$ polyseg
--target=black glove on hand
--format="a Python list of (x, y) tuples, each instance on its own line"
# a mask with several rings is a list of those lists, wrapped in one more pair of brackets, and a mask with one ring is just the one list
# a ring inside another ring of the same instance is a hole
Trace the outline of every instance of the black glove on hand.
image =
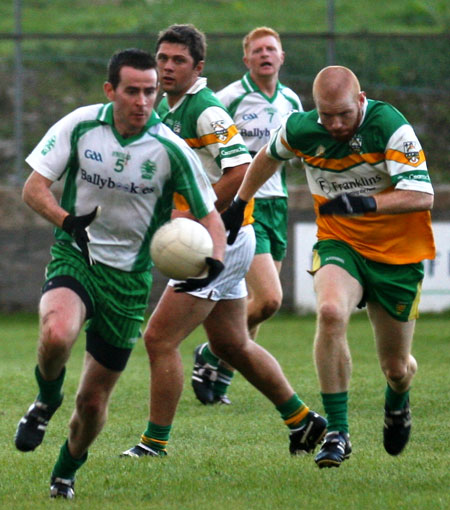
[(96, 262), (91, 258), (88, 247), (89, 237), (88, 233), (86, 229), (92, 222), (100, 212), (100, 208), (97, 206), (91, 213), (79, 216), (67, 215), (62, 224), (62, 229), (74, 238), (76, 243), (80, 249), (88, 265), (91, 265)]
[(190, 278), (182, 282), (175, 284), (175, 292), (190, 292), (202, 288), (206, 286), (216, 278), (223, 270), (225, 266), (222, 262), (216, 259), (210, 257), (206, 257), (206, 262), (209, 267), (208, 274), (205, 278)]
[(319, 213), (322, 215), (329, 215), (333, 214), (338, 215), (353, 215), (362, 214), (366, 212), (372, 212), (376, 211), (377, 207), (375, 199), (371, 196), (358, 196), (350, 194), (342, 194), (319, 207)]
[(225, 228), (229, 233), (227, 239), (227, 244), (232, 245), (236, 239), (244, 218), (244, 211), (246, 206), (248, 202), (243, 200), (236, 196), (231, 203), (228, 209), (225, 210), (221, 215)]

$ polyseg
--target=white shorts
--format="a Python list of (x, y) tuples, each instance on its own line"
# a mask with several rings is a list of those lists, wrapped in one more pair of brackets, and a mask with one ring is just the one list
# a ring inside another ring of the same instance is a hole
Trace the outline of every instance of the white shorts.
[[(255, 234), (252, 225), (246, 225), (240, 229), (239, 233), (233, 245), (227, 245), (225, 253), (224, 263), (225, 268), (220, 275), (207, 286), (196, 291), (188, 293), (192, 295), (204, 299), (209, 299), (214, 301), (238, 299), (245, 298), (248, 294), (245, 279), (247, 273), (254, 258), (256, 241), (255, 240)], [(171, 279), (167, 284), (173, 286), (179, 281)]]

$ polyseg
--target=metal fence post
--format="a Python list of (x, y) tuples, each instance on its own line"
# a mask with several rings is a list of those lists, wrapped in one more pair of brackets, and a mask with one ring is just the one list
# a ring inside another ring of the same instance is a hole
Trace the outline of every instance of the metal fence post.
[(336, 61), (335, 42), (335, 4), (334, 0), (328, 0), (327, 7), (327, 17), (328, 31), (329, 35), (327, 45), (327, 65), (334, 65)]
[(13, 184), (18, 184), (22, 181), (24, 152), (23, 147), (23, 100), (24, 96), (23, 91), (23, 66), (22, 43), (22, 22), (21, 18), (22, 6), (22, 0), (14, 0), (15, 29), (15, 44), (14, 67), (14, 77), (15, 75), (14, 86), (15, 90), (14, 95), (14, 136), (16, 153), (15, 162), (15, 170), (14, 175), (10, 177)]

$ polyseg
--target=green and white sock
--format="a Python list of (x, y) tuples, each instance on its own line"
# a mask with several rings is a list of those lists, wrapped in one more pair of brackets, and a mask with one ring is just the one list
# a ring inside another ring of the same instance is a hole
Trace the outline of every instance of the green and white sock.
[(210, 348), (208, 343), (203, 343), (201, 350), (200, 348), (200, 353), (201, 355), (208, 364), (215, 369), (218, 369), (220, 358), (219, 358), (213, 354)]
[(216, 381), (214, 382), (213, 389), (214, 396), (219, 397), (225, 395), (231, 383), (234, 376), (234, 371), (229, 370), (223, 366), (219, 363), (218, 369), (218, 373)]

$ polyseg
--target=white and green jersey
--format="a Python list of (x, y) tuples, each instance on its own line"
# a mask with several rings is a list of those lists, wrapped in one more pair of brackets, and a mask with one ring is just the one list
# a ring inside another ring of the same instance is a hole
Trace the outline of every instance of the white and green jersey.
[[(55, 181), (65, 175), (65, 180), (61, 206), (74, 216), (88, 213), (97, 206), (101, 206), (101, 213), (89, 227), (90, 242), (89, 247), (91, 254), (96, 261), (124, 271), (142, 271), (150, 268), (149, 243), (155, 230), (163, 223), (170, 219), (174, 191), (184, 196), (196, 218), (202, 218), (214, 209), (215, 194), (198, 158), (190, 148), (166, 126), (154, 111), (144, 130), (138, 135), (124, 139), (115, 129), (113, 118), (113, 103), (86, 106), (78, 109), (63, 118), (50, 129), (26, 160), (33, 169), (51, 181)], [(73, 240), (68, 234), (57, 227), (55, 234), (58, 240)]]
[(272, 135), (267, 150), (268, 155), (279, 160), (287, 160), (296, 156), (303, 159), (309, 187), (312, 194), (317, 215), (318, 239), (336, 239), (346, 242), (368, 259), (387, 264), (407, 264), (434, 258), (435, 253), (430, 212), (423, 211), (392, 215), (374, 212), (358, 216), (318, 215), (318, 207), (342, 193), (353, 193), (358, 195), (369, 196), (389, 190), (409, 190), (433, 194), (423, 149), (412, 127), (401, 113), (392, 106), (381, 101), (367, 100), (365, 104), (363, 117), (357, 130), (349, 142), (336, 141), (322, 125), (316, 110), (299, 113), (292, 113)]
[(222, 176), (224, 169), (251, 162), (251, 157), (231, 117), (214, 93), (207, 86), (206, 78), (201, 77), (194, 84), (173, 107), (169, 107), (166, 95), (159, 104), (157, 110), (163, 122), (177, 134), (184, 139), (189, 146), (197, 153), (212, 184), (216, 183)]
[[(294, 91), (278, 82), (274, 95), (270, 98), (260, 90), (247, 72), (242, 79), (232, 83), (217, 93), (218, 97), (230, 113), (248, 149), (253, 157), (269, 140), (271, 131), (279, 127), (283, 118), (294, 110), (303, 111), (300, 99)], [(284, 167), (280, 168), (257, 192), (255, 198), (287, 197), (287, 192)]]

